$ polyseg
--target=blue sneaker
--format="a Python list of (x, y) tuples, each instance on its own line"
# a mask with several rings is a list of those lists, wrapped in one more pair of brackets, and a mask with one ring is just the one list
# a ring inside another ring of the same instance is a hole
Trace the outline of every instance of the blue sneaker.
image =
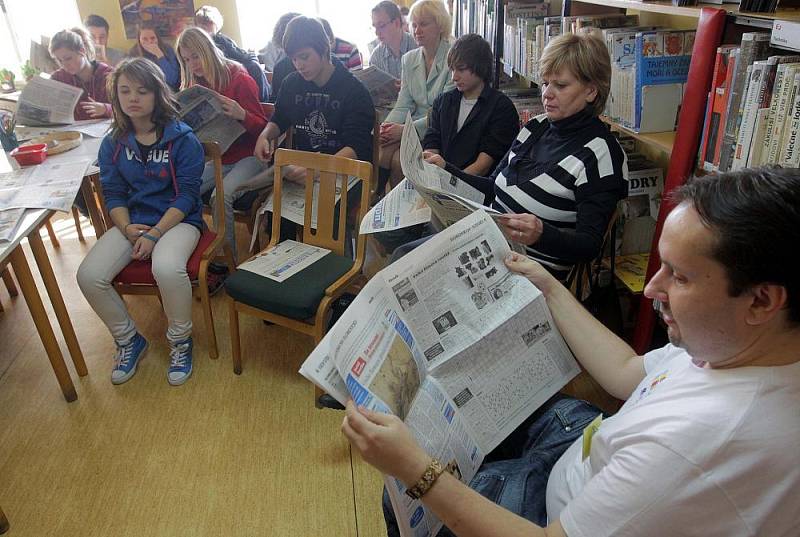
[(111, 380), (113, 384), (118, 385), (124, 383), (130, 379), (135, 373), (139, 362), (143, 357), (148, 346), (146, 339), (137, 332), (131, 340), (126, 345), (121, 345), (117, 344), (117, 351), (114, 360), (114, 367), (112, 371)]
[(186, 382), (191, 375), (192, 371), (192, 356), (193, 342), (191, 337), (182, 341), (170, 344), (171, 348), (170, 353), (170, 366), (168, 370), (168, 381), (170, 385), (176, 386), (181, 385)]

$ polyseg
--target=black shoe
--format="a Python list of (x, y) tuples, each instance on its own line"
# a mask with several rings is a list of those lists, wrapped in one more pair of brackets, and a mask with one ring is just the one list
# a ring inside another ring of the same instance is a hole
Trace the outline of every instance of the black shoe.
[(325, 393), (320, 396), (318, 400), (319, 405), (323, 408), (327, 408), (337, 410), (345, 410), (345, 407), (338, 401), (329, 394)]

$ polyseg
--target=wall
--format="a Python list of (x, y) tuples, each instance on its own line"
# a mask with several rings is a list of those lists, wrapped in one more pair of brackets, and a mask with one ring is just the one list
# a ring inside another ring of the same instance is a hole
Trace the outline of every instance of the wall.
[[(110, 47), (127, 50), (133, 45), (133, 41), (125, 38), (121, 13), (118, 0), (76, 0), (82, 20), (89, 14), (97, 14), (103, 16), (108, 21), (111, 28), (109, 41)], [(241, 39), (236, 6), (236, 0), (195, 0), (195, 10), (205, 4), (217, 7), (224, 17), (224, 24), (223, 33), (234, 39), (237, 43), (241, 43)]]

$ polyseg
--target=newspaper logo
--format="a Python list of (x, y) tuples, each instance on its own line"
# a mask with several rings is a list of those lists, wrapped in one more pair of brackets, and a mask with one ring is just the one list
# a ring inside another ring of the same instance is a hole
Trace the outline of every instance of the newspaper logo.
[(366, 361), (363, 358), (359, 357), (352, 366), (351, 371), (356, 377), (360, 377), (364, 370), (366, 365)]

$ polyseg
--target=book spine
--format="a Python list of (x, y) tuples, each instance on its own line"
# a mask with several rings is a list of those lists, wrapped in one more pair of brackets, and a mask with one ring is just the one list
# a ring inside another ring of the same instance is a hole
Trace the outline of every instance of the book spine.
[(785, 167), (792, 167), (797, 168), (800, 163), (800, 150), (798, 137), (800, 136), (800, 74), (796, 74), (794, 79), (793, 86), (794, 97), (791, 108), (791, 116), (785, 132), (783, 143), (783, 150), (779, 164)]
[(794, 83), (795, 77), (800, 71), (800, 63), (790, 65), (787, 70), (784, 77), (783, 85), (776, 114), (776, 119), (774, 127), (773, 138), (767, 160), (767, 164), (778, 164), (783, 150), (783, 143), (788, 126), (791, 121), (791, 107), (794, 101), (796, 87)]
[(759, 93), (761, 90), (761, 76), (763, 69), (763, 63), (757, 62), (748, 68), (747, 75), (748, 82), (744, 97), (741, 102), (740, 110), (741, 122), (738, 132), (731, 170), (737, 170), (743, 168), (746, 163), (749, 151), (755, 121), (755, 117), (758, 106), (757, 102)]
[(711, 91), (709, 92), (705, 122), (701, 147), (701, 154), (704, 169), (711, 171), (713, 167), (714, 142), (716, 141), (716, 135), (719, 125), (719, 113), (715, 114), (717, 95), (717, 88), (723, 85), (727, 70), (727, 58), (728, 50), (723, 47), (718, 47), (712, 77)]
[(775, 154), (777, 151), (777, 143), (776, 138), (778, 127), (782, 122), (778, 114), (781, 99), (785, 97), (787, 84), (785, 84), (786, 76), (791, 64), (783, 64), (778, 66), (776, 71), (773, 91), (766, 123), (765, 134), (762, 146), (762, 159), (761, 163), (768, 164), (771, 158), (775, 158)]

